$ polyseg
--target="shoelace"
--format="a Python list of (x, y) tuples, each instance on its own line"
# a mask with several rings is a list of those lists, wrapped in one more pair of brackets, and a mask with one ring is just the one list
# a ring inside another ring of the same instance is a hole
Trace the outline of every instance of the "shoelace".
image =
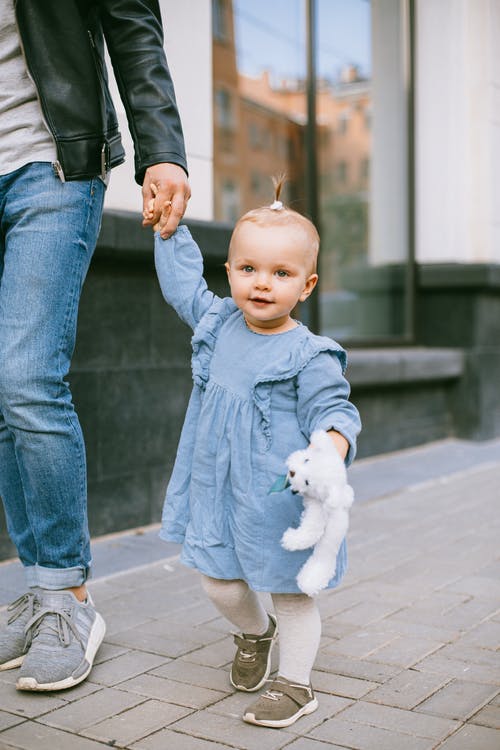
[(271, 700), (276, 701), (283, 697), (283, 693), (278, 691), (268, 690), (261, 696), (264, 698)]
[(8, 619), (8, 625), (12, 624), (17, 619), (27, 610), (29, 609), (28, 620), (32, 618), (34, 614), (35, 600), (35, 595), (29, 591), (21, 596), (7, 607), (7, 611), (12, 613)]
[(70, 645), (71, 641), (71, 632), (82, 647), (83, 645), (81, 637), (71, 618), (71, 611), (62, 610), (58, 610), (48, 607), (44, 607), (37, 612), (28, 622), (25, 627), (26, 639), (26, 646), (29, 646), (34, 638), (44, 632), (52, 632), (57, 635), (62, 646), (66, 647)]

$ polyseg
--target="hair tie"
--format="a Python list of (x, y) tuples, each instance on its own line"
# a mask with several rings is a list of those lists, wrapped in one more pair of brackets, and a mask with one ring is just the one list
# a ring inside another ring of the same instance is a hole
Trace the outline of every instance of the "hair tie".
[(283, 204), (280, 200), (276, 200), (268, 207), (272, 210), (276, 210), (277, 211), (283, 209)]

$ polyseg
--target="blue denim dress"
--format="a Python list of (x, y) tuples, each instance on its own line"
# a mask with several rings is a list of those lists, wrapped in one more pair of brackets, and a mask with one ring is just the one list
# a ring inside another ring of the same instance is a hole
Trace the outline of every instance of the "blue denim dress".
[[(194, 385), (184, 422), (173, 472), (167, 490), (160, 536), (166, 540), (182, 543), (181, 561), (216, 579), (244, 579), (252, 589), (277, 593), (300, 593), (295, 578), (311, 550), (289, 552), (279, 542), (286, 528), (298, 525), (303, 507), (300, 495), (293, 495), (289, 488), (274, 492), (277, 480), (286, 473), (286, 457), (293, 451), (307, 446), (310, 434), (316, 429), (334, 429), (343, 434), (350, 444), (347, 463), (353, 460), (360, 421), (356, 408), (348, 401), (350, 387), (344, 376), (346, 353), (330, 338), (315, 336), (303, 324), (283, 333), (270, 335), (254, 333), (246, 326), (244, 317), (231, 298), (219, 298), (208, 290), (203, 275), (202, 256), (187, 227), (181, 226), (168, 241), (155, 234), (155, 263), (163, 295), (194, 332), (192, 339), (192, 369)], [(328, 587), (338, 585), (346, 566), (345, 540), (338, 555), (337, 572)]]

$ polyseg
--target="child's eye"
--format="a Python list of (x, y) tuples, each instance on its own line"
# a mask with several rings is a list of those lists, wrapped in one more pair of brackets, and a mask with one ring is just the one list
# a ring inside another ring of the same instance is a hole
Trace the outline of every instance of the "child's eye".
[(277, 271), (276, 270), (276, 275), (281, 278), (284, 278), (288, 276), (289, 275), (288, 272), (282, 269), (281, 269)]
[(250, 265), (246, 265), (242, 267), (243, 272), (247, 273), (251, 273), (254, 270), (252, 266)]

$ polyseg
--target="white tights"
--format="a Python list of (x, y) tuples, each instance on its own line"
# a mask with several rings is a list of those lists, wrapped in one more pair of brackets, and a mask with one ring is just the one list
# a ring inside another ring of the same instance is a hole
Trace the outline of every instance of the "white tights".
[[(312, 667), (318, 650), (321, 633), (321, 621), (315, 600), (304, 594), (271, 594), (278, 623), (279, 637), (279, 675), (299, 684), (309, 684)], [(241, 631), (246, 634), (263, 635), (269, 627), (268, 616), (257, 595), (243, 580), (224, 580), (211, 578), (202, 574), (202, 584), (205, 591), (220, 613)]]

